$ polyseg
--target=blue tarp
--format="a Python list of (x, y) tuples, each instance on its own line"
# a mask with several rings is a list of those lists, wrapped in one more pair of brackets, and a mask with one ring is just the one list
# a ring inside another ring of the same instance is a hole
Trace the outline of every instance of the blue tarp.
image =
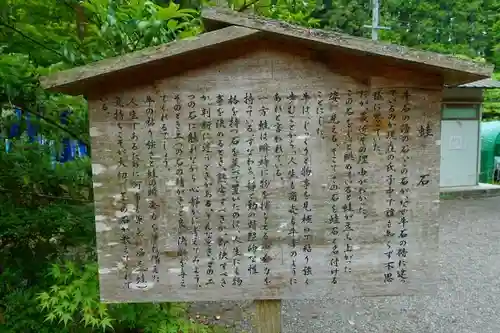
[[(12, 139), (20, 137), (22, 135), (21, 130), (21, 123), (24, 117), (26, 124), (26, 133), (28, 137), (28, 141), (32, 143), (37, 142), (41, 144), (48, 144), (51, 148), (52, 155), (54, 163), (58, 162), (62, 163), (73, 160), (76, 158), (88, 156), (88, 148), (84, 142), (67, 137), (62, 140), (62, 144), (63, 150), (59, 153), (55, 151), (55, 142), (52, 140), (48, 140), (39, 134), (39, 129), (31, 120), (33, 116), (27, 112), (23, 112), (20, 108), (15, 108), (15, 114), (19, 122), (15, 124), (13, 124), (9, 130), (8, 136), (5, 140), (6, 151), (9, 152), (14, 148), (12, 144)], [(62, 111), (60, 117), (60, 121), (62, 125), (67, 125), (71, 111)], [(41, 120), (40, 119), (37, 115), (37, 120)]]

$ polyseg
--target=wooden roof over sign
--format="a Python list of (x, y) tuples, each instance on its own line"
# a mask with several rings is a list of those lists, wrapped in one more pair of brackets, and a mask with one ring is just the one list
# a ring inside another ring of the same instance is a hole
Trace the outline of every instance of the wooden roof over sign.
[(83, 94), (91, 85), (100, 84), (109, 77), (116, 74), (130, 71), (131, 74), (138, 69), (148, 65), (168, 64), (168, 60), (175, 57), (243, 39), (257, 36), (264, 37), (269, 36), (307, 42), (316, 47), (338, 49), (358, 54), (383, 58), (388, 61), (407, 66), (415, 66), (415, 70), (422, 68), (438, 73), (443, 76), (445, 85), (456, 85), (490, 77), (494, 66), (465, 60), (454, 57), (426, 51), (416, 50), (405, 47), (329, 31), (313, 29), (309, 29), (279, 21), (238, 13), (228, 9), (214, 8), (207, 8), (202, 11), (202, 17), (208, 32), (193, 38), (186, 39), (112, 58), (64, 71), (42, 78), (42, 87), (52, 90), (72, 94)]
[(132, 72), (144, 66), (162, 63), (177, 56), (181, 56), (188, 53), (200, 51), (206, 48), (216, 46), (223, 43), (229, 43), (236, 40), (257, 34), (258, 30), (234, 26), (219, 30), (205, 33), (196, 37), (179, 40), (158, 46), (146, 48), (141, 50), (116, 57), (110, 58), (86, 65), (59, 72), (49, 76), (41, 78), (41, 83), (43, 87), (50, 90), (72, 94), (81, 94), (85, 92), (88, 86), (117, 73), (128, 71)]
[(306, 40), (320, 45), (324, 45), (334, 48), (341, 48), (350, 50), (354, 52), (389, 58), (395, 61), (418, 64), (443, 72), (446, 84), (460, 84), (490, 77), (494, 66), (482, 63), (468, 61), (451, 56), (427, 51), (417, 50), (406, 47), (349, 35), (342, 33), (317, 29), (310, 29), (277, 20), (270, 20), (266, 18), (239, 13), (228, 9), (216, 8), (207, 8), (201, 13), (207, 30), (217, 29), (224, 26), (232, 25), (245, 27), (259, 30), (263, 32), (285, 36), (300, 40)]

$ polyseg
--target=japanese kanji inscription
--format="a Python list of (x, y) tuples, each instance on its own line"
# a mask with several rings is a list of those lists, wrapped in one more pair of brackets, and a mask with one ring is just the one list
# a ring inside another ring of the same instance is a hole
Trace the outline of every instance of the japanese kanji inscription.
[(439, 152), (438, 148), (440, 90), (395, 80), (375, 78), (368, 85), (328, 71), (314, 61), (294, 58), (285, 54), (262, 51), (249, 56), (187, 73), (158, 83), (107, 95), (90, 102), (96, 220), (106, 225), (98, 233), (101, 297), (103, 301), (112, 302), (314, 298), (327, 296), (415, 294), (432, 286), (437, 242), (437, 228), (434, 216), (438, 197)]

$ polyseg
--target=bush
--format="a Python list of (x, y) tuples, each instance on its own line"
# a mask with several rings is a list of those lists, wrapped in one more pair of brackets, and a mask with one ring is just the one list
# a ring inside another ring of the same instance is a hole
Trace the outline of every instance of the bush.
[[(89, 143), (87, 105), (84, 98), (50, 93), (40, 88), (39, 77), (55, 71), (164, 43), (180, 38), (197, 35), (201, 30), (198, 12), (192, 9), (182, 9), (172, 1), (161, 6), (147, 0), (117, 2), (106, 0), (85, 1), (76, 3), (56, 1), (7, 0), (9, 10), (1, 13), (3, 23), (0, 68), (0, 196), (0, 332), (44, 333), (63, 332), (77, 333), (106, 331), (155, 333), (168, 332), (212, 332), (209, 327), (191, 322), (187, 317), (185, 305), (177, 304), (136, 304), (104, 305), (99, 302), (95, 241), (94, 216), (90, 161), (85, 159), (54, 165), (48, 147), (28, 142), (23, 134), (13, 139), (11, 152), (7, 153), (3, 141), (12, 124), (17, 124), (21, 134), (25, 130), (27, 122), (18, 120), (13, 111), (15, 107), (21, 108), (44, 137), (59, 143), (66, 136)], [(87, 21), (75, 23), (74, 14), (78, 5)], [(60, 112), (69, 110), (72, 114), (65, 125), (60, 124)], [(82, 36), (76, 35), (77, 25), (85, 30)], [(44, 42), (33, 45), (35, 39)]]
[(87, 332), (113, 330), (117, 332), (126, 332), (133, 328), (144, 333), (212, 332), (208, 327), (191, 322), (187, 317), (185, 307), (180, 304), (173, 303), (155, 304), (148, 303), (132, 304), (117, 304), (107, 305), (99, 302), (98, 291), (97, 267), (95, 263), (87, 264), (79, 268), (72, 262), (67, 262), (62, 265), (53, 264), (49, 275), (55, 284), (46, 292), (41, 293), (38, 297), (41, 309), (47, 312), (45, 321), (64, 325), (61, 329), (65, 329), (69, 332)]
[(1, 274), (0, 297), (0, 309), (3, 319), (0, 323), (0, 332), (46, 333), (61, 332), (75, 333), (112, 331), (117, 332), (169, 333), (176, 332), (212, 332), (213, 328), (192, 322), (187, 316), (186, 305), (174, 303), (154, 304), (120, 304), (106, 305), (99, 302), (98, 280), (95, 247), (94, 208), (91, 199), (91, 169), (89, 159), (84, 159), (53, 165), (46, 147), (35, 144), (29, 144), (20, 139), (14, 141), (12, 152), (7, 153), (4, 146), (0, 144), (0, 247), (0, 263), (4, 269)]

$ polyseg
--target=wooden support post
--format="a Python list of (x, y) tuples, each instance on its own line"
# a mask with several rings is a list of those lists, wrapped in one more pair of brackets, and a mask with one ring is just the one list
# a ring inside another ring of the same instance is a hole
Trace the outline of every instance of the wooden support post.
[(281, 333), (281, 300), (255, 300), (256, 308), (256, 320), (255, 324), (257, 333)]

